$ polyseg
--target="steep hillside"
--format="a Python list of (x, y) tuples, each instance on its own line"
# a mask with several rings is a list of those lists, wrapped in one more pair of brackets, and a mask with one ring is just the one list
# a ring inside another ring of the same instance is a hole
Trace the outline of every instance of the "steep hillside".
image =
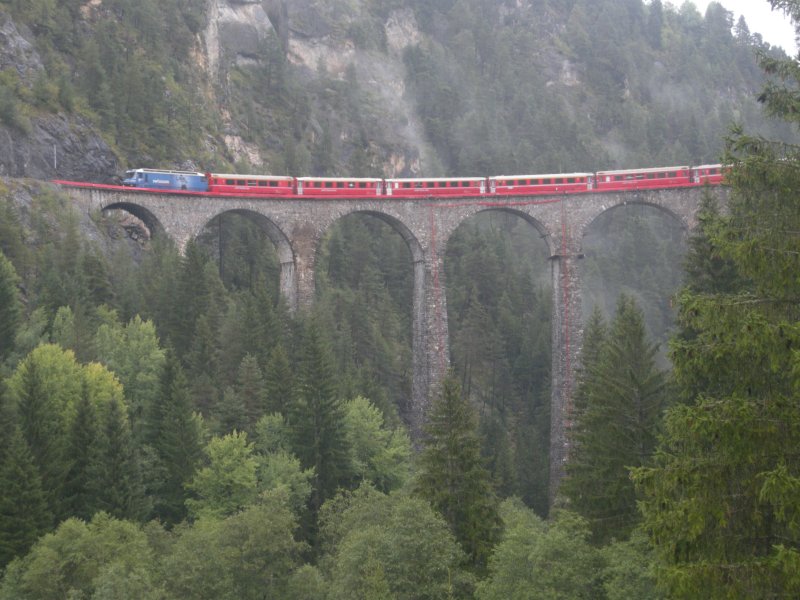
[(1, 0), (0, 7), (0, 165), (6, 175), (109, 180), (130, 165), (321, 174), (392, 175), (563, 171), (637, 165), (717, 161), (728, 124), (739, 119), (752, 130), (777, 133), (760, 115), (754, 96), (762, 83), (754, 51), (774, 51), (716, 3), (703, 16), (688, 2), (680, 8), (639, 0), (260, 0)]

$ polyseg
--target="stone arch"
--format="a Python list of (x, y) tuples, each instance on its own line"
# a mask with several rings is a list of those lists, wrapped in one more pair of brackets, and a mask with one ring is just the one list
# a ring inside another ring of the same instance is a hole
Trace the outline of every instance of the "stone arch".
[(318, 241), (318, 245), (322, 243), (323, 238), (333, 224), (346, 217), (361, 215), (365, 215), (377, 218), (388, 225), (404, 239), (412, 257), (412, 265), (424, 260), (424, 253), (422, 245), (417, 236), (401, 218), (384, 211), (360, 207), (340, 214), (322, 231)]
[(679, 224), (686, 235), (692, 229), (692, 225), (686, 215), (662, 203), (653, 201), (647, 197), (628, 199), (607, 207), (593, 215), (589, 220), (581, 225), (580, 230), (580, 239), (582, 240), (599, 218), (607, 213), (630, 206), (642, 206), (652, 208), (668, 216)]
[(155, 214), (144, 206), (140, 204), (129, 202), (114, 202), (101, 207), (101, 211), (114, 210), (122, 210), (132, 215), (142, 221), (147, 228), (151, 236), (161, 235), (165, 235), (166, 231), (164, 226)]
[(433, 351), (429, 345), (433, 336), (431, 329), (431, 313), (430, 256), (419, 237), (401, 217), (370, 206), (353, 206), (335, 216), (318, 235), (317, 246), (321, 245), (325, 235), (335, 223), (344, 218), (356, 215), (365, 215), (377, 218), (388, 225), (403, 238), (411, 255), (411, 267), (413, 271), (412, 308), (412, 365), (411, 397), (403, 415), (412, 433), (412, 440), (421, 440), (422, 428), (431, 394), (431, 384), (435, 382), (436, 376), (431, 373)]
[(214, 220), (226, 214), (235, 214), (253, 221), (267, 236), (274, 243), (280, 266), (280, 290), (290, 309), (293, 313), (297, 308), (298, 300), (295, 261), (295, 253), (287, 235), (272, 219), (262, 213), (246, 208), (232, 208), (219, 211), (201, 224), (197, 231), (193, 232), (193, 237), (199, 235), (203, 228)]
[(512, 215), (521, 219), (530, 225), (540, 236), (546, 245), (550, 256), (554, 255), (557, 249), (555, 248), (552, 233), (541, 219), (520, 208), (509, 206), (500, 205), (496, 206), (482, 207), (477, 210), (463, 216), (449, 232), (448, 236), (443, 242), (440, 250), (440, 254), (445, 254), (447, 243), (451, 235), (468, 220), (484, 213), (499, 212)]

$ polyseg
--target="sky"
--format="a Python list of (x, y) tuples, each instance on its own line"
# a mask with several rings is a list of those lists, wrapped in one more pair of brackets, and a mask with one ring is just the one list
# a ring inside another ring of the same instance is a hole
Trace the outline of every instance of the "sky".
[[(781, 46), (788, 54), (794, 55), (798, 52), (794, 37), (794, 30), (788, 18), (780, 11), (772, 11), (768, 0), (716, 0), (728, 10), (734, 13), (734, 23), (738, 21), (739, 15), (743, 14), (751, 33), (760, 33), (765, 41), (773, 45)], [(711, 0), (691, 0), (698, 8), (701, 14), (705, 14), (706, 7)], [(674, 5), (680, 6), (682, 2), (673, 1)]]

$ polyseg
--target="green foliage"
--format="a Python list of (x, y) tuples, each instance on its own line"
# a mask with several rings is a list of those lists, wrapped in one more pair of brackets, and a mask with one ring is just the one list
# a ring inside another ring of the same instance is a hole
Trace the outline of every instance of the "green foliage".
[(176, 523), (182, 520), (186, 514), (185, 501), (187, 497), (185, 486), (191, 479), (201, 457), (202, 447), (202, 435), (200, 423), (192, 409), (185, 374), (174, 356), (168, 351), (160, 385), (160, 393), (145, 410), (144, 440), (154, 452), (156, 462), (148, 476), (148, 486), (153, 497), (155, 515), (168, 523)]
[(363, 487), (353, 493), (341, 495), (326, 503), (321, 514), (323, 542), (328, 552), (322, 562), (330, 580), (329, 597), (338, 599), (353, 598), (392, 598), (397, 599), (428, 598), (432, 599), (461, 598), (470, 587), (470, 578), (460, 570), (460, 565), (464, 557), (457, 543), (443, 519), (424, 501), (400, 492), (386, 496), (370, 488)]
[(143, 530), (133, 523), (117, 520), (101, 512), (88, 523), (75, 519), (64, 521), (55, 532), (42, 537), (24, 559), (18, 559), (9, 565), (0, 588), (0, 598), (27, 600), (43, 598), (93, 597), (98, 588), (130, 586), (124, 589), (144, 591), (142, 598), (155, 598), (154, 576), (156, 572), (153, 553)]
[(601, 550), (606, 562), (604, 573), (603, 586), (607, 600), (623, 600), (634, 598), (645, 600), (658, 600), (666, 598), (656, 584), (655, 567), (655, 556), (652, 548), (643, 532), (637, 529), (627, 541), (615, 541)]
[(450, 526), (475, 567), (480, 567), (484, 565), (497, 538), (500, 521), (497, 511), (497, 503), (489, 475), (482, 461), (475, 413), (466, 399), (462, 396), (460, 387), (451, 375), (443, 381), (441, 393), (432, 404), (425, 429), (426, 437), (422, 451), (418, 459), (418, 471), (415, 486), (417, 494), (430, 502)]
[(27, 443), (19, 427), (13, 427), (10, 437), (3, 440), (0, 450), (0, 515), (0, 567), (4, 566), (14, 558), (25, 555), (34, 542), (51, 526), (52, 516), (49, 512), (40, 477)]
[(578, 389), (571, 438), (570, 460), (567, 465), (567, 477), (560, 491), (569, 499), (569, 506), (588, 520), (596, 541), (607, 542), (613, 538), (624, 539), (638, 520), (634, 487), (629, 478), (629, 469), (650, 464), (666, 399), (664, 374), (654, 366), (655, 346), (647, 340), (641, 311), (630, 298), (620, 296), (617, 313), (604, 340), (602, 322), (595, 317), (587, 334), (587, 352), (583, 358), (583, 375)]
[(223, 518), (237, 513), (255, 502), (257, 494), (257, 479), (256, 475), (258, 464), (253, 454), (253, 446), (247, 443), (247, 435), (243, 432), (234, 432), (223, 437), (216, 437), (211, 440), (205, 450), (209, 465), (198, 470), (187, 487), (197, 495), (197, 499), (188, 498), (187, 503), (190, 513), (194, 518), (210, 517), (215, 518)]
[(118, 399), (112, 398), (102, 416), (96, 442), (92, 446), (93, 453), (92, 462), (88, 469), (91, 479), (87, 483), (87, 488), (92, 495), (90, 506), (96, 511), (101, 511), (120, 519), (141, 520), (149, 513), (148, 503), (145, 498), (138, 453), (133, 443), (130, 427), (124, 407)]
[(283, 498), (278, 495), (266, 495), (260, 503), (225, 519), (203, 518), (190, 527), (182, 527), (176, 531), (177, 539), (163, 565), (164, 583), (170, 597), (215, 600), (253, 600), (269, 597), (283, 598), (289, 576), (300, 563), (300, 554), (305, 549), (303, 544), (295, 541), (296, 518), (287, 507)]
[(112, 315), (113, 319), (100, 325), (96, 332), (94, 342), (96, 358), (117, 376), (124, 388), (134, 437), (137, 441), (141, 440), (145, 408), (157, 402), (159, 391), (159, 381), (164, 364), (165, 354), (160, 347), (156, 330), (152, 321), (144, 321), (137, 315), (124, 326)]
[(13, 351), (16, 332), (20, 324), (22, 313), (18, 289), (19, 279), (14, 267), (0, 250), (0, 363)]
[(476, 596), (479, 600), (500, 600), (510, 598), (523, 600), (544, 599), (572, 599), (601, 597), (602, 560), (599, 552), (588, 543), (589, 531), (587, 522), (575, 514), (565, 511), (555, 511), (550, 521), (544, 522), (516, 499), (510, 499), (501, 504), (501, 514), (506, 528), (490, 560), (488, 577), (478, 585)]
[(466, 395), (479, 410), (482, 452), (501, 496), (518, 495), (543, 515), (548, 511), (549, 444), (550, 292), (545, 282), (546, 248), (529, 224), (514, 216), (501, 213), (486, 213), (459, 227), (448, 241), (446, 269), (448, 316), (454, 367)]
[(410, 473), (411, 441), (403, 428), (389, 429), (385, 427), (384, 419), (379, 409), (364, 398), (358, 397), (345, 403), (344, 428), (351, 455), (351, 470), (357, 480), (369, 482), (384, 493), (401, 487), (408, 480)]
[[(666, 430), (653, 466), (636, 470), (634, 476), (646, 498), (640, 507), (658, 559), (658, 578), (666, 593), (674, 598), (789, 597), (800, 591), (795, 569), (799, 543), (797, 494), (800, 466), (792, 449), (797, 447), (800, 418), (796, 401), (798, 378), (796, 347), (799, 332), (795, 307), (798, 291), (796, 263), (798, 253), (796, 199), (800, 185), (797, 148), (734, 132), (726, 159), (734, 166), (728, 178), (733, 188), (728, 203), (729, 214), (716, 220), (708, 235), (708, 252), (699, 271), (713, 286), (689, 289), (680, 296), (680, 324), (686, 333), (673, 344), (674, 375), (687, 402), (667, 411)], [(776, 76), (760, 97), (769, 112), (781, 118), (796, 133), (797, 61), (763, 55), (765, 69)], [(717, 255), (739, 279), (736, 285), (719, 285), (712, 259)], [(800, 17), (800, 3), (789, 0), (771, 3), (789, 10), (792, 17)]]
[(273, 491), (285, 495), (289, 505), (297, 515), (302, 513), (311, 495), (314, 478), (314, 469), (302, 469), (298, 458), (282, 450), (258, 457), (258, 490)]
[(290, 431), (292, 448), (304, 468), (314, 470), (314, 486), (310, 505), (316, 511), (349, 476), (348, 449), (344, 426), (344, 408), (336, 390), (331, 352), (317, 324), (310, 320), (306, 325), (299, 371), (297, 377), (297, 389), (288, 413), (287, 421)]

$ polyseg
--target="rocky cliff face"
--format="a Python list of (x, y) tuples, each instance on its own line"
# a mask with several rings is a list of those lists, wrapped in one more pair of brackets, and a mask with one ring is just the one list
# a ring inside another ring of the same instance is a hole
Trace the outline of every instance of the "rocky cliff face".
[[(117, 158), (109, 146), (87, 120), (75, 115), (41, 113), (26, 117), (19, 117), (14, 125), (0, 124), (0, 175), (41, 179), (47, 179), (60, 177), (83, 180), (102, 180), (117, 170)], [(19, 86), (32, 89), (44, 68), (39, 54), (31, 42), (32, 34), (26, 28), (18, 27), (9, 17), (0, 15), (0, 71), (13, 71), (18, 76)]]
[[(370, 130), (372, 151), (380, 157), (380, 170), (389, 175), (418, 173), (431, 151), (426, 143), (412, 103), (405, 93), (405, 69), (401, 56), (405, 48), (420, 41), (421, 36), (411, 9), (394, 10), (382, 23), (370, 18), (362, 1), (332, 3), (319, 0), (210, 0), (208, 25), (203, 33), (209, 76), (214, 81), (224, 81), (231, 67), (247, 65), (257, 67), (262, 58), (265, 41), (273, 34), (280, 42), (287, 61), (297, 76), (310, 83), (322, 75), (343, 81), (353, 76), (369, 97), (368, 113), (374, 116)], [(251, 164), (269, 166), (258, 147), (243, 140), (230, 122), (224, 141), (234, 161), (244, 159)], [(356, 136), (345, 127), (339, 133), (339, 141), (347, 146), (348, 138)], [(321, 129), (317, 123), (310, 122), (312, 136), (321, 136)]]

